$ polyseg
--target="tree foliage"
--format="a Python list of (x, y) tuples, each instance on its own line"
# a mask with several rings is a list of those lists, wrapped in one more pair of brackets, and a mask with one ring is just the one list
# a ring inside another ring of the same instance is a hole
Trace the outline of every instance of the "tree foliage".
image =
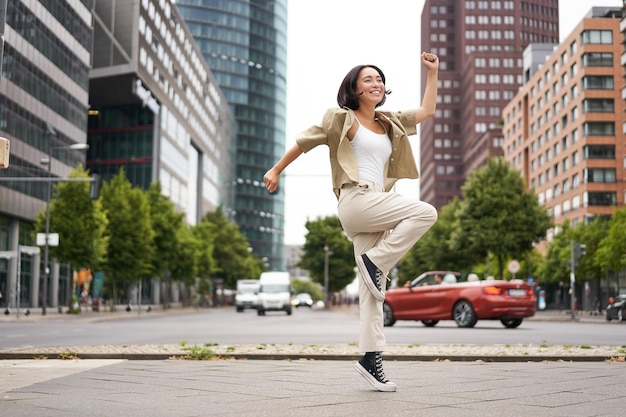
[(175, 212), (173, 203), (165, 196), (162, 193), (160, 182), (154, 182), (150, 186), (147, 192), (150, 212), (150, 219), (151, 227), (154, 233), (153, 238), (154, 255), (151, 261), (152, 271), (152, 275), (156, 277), (163, 277), (167, 269), (176, 262), (180, 255), (178, 250), (183, 250), (179, 246), (180, 229), (184, 228), (184, 214)]
[(218, 277), (224, 279), (224, 285), (228, 288), (235, 288), (237, 279), (257, 279), (266, 268), (263, 262), (251, 249), (250, 245), (245, 236), (241, 233), (237, 224), (229, 222), (221, 207), (214, 211), (206, 213), (202, 221), (212, 225), (213, 239), (215, 243), (212, 250), (215, 263), (215, 267), (210, 274), (213, 277)]
[(518, 173), (512, 170), (506, 162), (499, 158), (493, 158), (483, 167), (477, 169), (471, 173), (462, 189), (464, 197), (460, 214), (460, 231), (457, 242), (467, 248), (476, 259), (485, 259), (488, 253), (494, 255), (498, 262), (498, 277), (504, 277), (504, 266), (507, 260), (523, 256), (531, 250), (534, 242), (544, 238), (547, 230), (551, 225), (550, 217), (538, 204), (536, 194), (526, 190), (522, 179)]
[[(61, 262), (69, 264), (76, 271), (84, 268), (95, 269), (99, 267), (105, 259), (106, 247), (105, 229), (107, 224), (106, 217), (99, 201), (89, 199), (89, 182), (60, 182), (54, 188), (54, 194), (50, 204), (50, 233), (59, 233), (60, 246), (49, 246), (49, 256), (56, 258)], [(36, 232), (45, 233), (46, 214), (44, 209), (38, 216), (35, 227)], [(70, 173), (69, 178), (90, 178), (80, 165)]]
[(626, 269), (626, 206), (618, 210), (616, 210), (608, 223), (608, 228), (606, 236), (603, 240), (599, 242), (595, 256), (594, 262), (596, 266), (606, 271), (618, 271)]
[(308, 270), (312, 280), (324, 286), (325, 245), (332, 253), (328, 258), (329, 293), (341, 291), (353, 281), (356, 275), (353, 245), (344, 233), (339, 220), (338, 216), (330, 216), (312, 221), (307, 221), (305, 225), (307, 232), (303, 249), (303, 255), (297, 266), (304, 269)]
[(108, 220), (106, 234), (108, 238), (107, 251), (107, 262), (105, 268), (107, 278), (104, 282), (114, 299), (124, 291), (128, 285), (139, 283), (142, 277), (149, 275), (152, 270), (152, 264), (154, 248), (153, 238), (154, 234), (150, 221), (150, 210), (148, 206), (148, 198), (143, 190), (131, 186), (122, 169), (110, 182), (103, 184), (102, 193), (102, 203)]

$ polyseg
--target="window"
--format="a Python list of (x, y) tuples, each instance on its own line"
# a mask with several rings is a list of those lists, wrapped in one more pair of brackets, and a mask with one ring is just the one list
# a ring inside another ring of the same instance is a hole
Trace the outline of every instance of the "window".
[(587, 192), (585, 196), (587, 200), (587, 205), (592, 206), (614, 206), (617, 204), (616, 197), (616, 192)]
[(615, 126), (614, 122), (587, 122), (583, 124), (583, 131), (585, 136), (615, 136)]
[(593, 66), (596, 67), (613, 67), (613, 53), (594, 52), (590, 52), (583, 54), (582, 59), (582, 65), (585, 67)]
[(582, 80), (582, 88), (585, 90), (591, 89), (610, 90), (614, 90), (614, 81), (613, 76), (585, 76)]
[(582, 32), (581, 37), (581, 44), (613, 44), (613, 34), (611, 30), (587, 30)]
[(586, 170), (586, 182), (593, 183), (616, 183), (616, 172), (615, 168), (590, 168)]
[(602, 113), (614, 113), (615, 108), (613, 99), (584, 99), (583, 102), (583, 113), (593, 113), (597, 112)]
[(591, 159), (616, 159), (616, 152), (615, 145), (588, 145), (583, 148), (584, 157), (586, 160)]

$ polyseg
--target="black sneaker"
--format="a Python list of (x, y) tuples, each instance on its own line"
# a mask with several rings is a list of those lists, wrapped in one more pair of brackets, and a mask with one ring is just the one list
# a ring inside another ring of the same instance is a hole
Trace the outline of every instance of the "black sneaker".
[(382, 272), (373, 264), (366, 254), (356, 257), (356, 262), (358, 269), (362, 276), (365, 284), (368, 289), (377, 301), (384, 301), (385, 296), (381, 289), (381, 281), (383, 276)]
[(382, 356), (380, 352), (376, 352), (374, 353), (366, 354), (359, 360), (355, 366), (356, 370), (367, 380), (374, 389), (383, 392), (396, 392), (396, 384), (387, 379), (384, 373), (382, 363)]

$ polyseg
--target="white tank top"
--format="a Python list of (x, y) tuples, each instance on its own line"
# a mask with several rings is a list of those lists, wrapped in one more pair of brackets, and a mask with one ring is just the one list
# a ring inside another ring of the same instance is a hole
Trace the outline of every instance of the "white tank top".
[(380, 134), (363, 127), (357, 119), (359, 126), (353, 138), (350, 142), (354, 152), (359, 170), (359, 179), (371, 181), (384, 187), (384, 167), (392, 152), (392, 147), (390, 139), (386, 133)]

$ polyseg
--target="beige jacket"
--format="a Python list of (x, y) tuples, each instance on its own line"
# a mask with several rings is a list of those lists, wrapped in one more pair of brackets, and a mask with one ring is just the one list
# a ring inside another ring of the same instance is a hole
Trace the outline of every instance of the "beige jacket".
[[(355, 184), (359, 182), (359, 178), (357, 162), (347, 135), (348, 131), (355, 121), (355, 115), (352, 110), (345, 108), (333, 108), (326, 112), (320, 125), (313, 126), (296, 136), (296, 143), (304, 153), (321, 144), (329, 145), (333, 187), (335, 194), (339, 198), (340, 189), (345, 184)], [(405, 178), (419, 179), (419, 174), (409, 141), (408, 136), (416, 134), (415, 111), (397, 112), (383, 112), (375, 112), (379, 119), (385, 126), (392, 144), (392, 152), (386, 166), (384, 190), (389, 191), (398, 179)]]

